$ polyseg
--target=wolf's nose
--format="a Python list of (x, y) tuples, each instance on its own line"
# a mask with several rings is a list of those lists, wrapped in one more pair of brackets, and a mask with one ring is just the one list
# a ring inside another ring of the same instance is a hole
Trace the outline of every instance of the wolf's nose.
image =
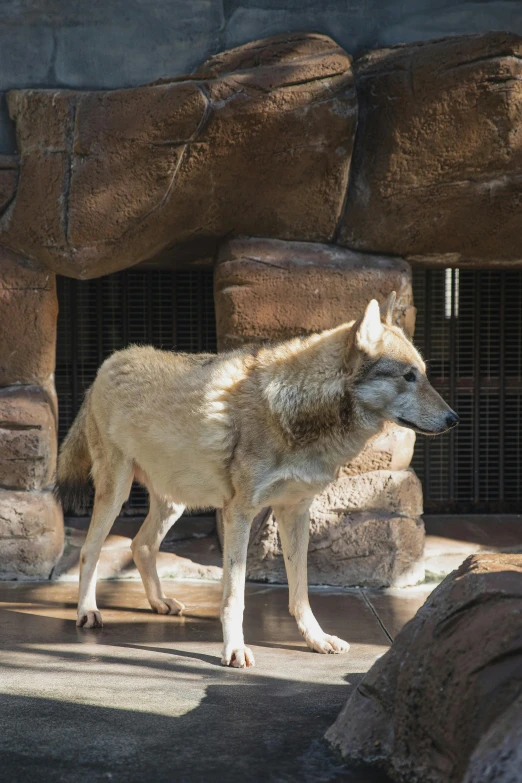
[(459, 423), (460, 419), (459, 415), (453, 411), (447, 415), (446, 420), (446, 424), (448, 428), (451, 428), (455, 426)]

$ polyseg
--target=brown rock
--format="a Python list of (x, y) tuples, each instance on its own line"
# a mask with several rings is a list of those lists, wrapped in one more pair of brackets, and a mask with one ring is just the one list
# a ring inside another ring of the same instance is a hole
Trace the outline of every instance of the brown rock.
[(17, 386), (0, 388), (0, 427), (18, 429), (34, 428), (39, 429), (56, 428), (56, 415), (54, 411), (54, 389), (51, 395), (48, 390), (37, 386)]
[(0, 388), (0, 487), (12, 489), (40, 489), (50, 484), (56, 465), (57, 442), (56, 437), (56, 422), (52, 404), (44, 390), (33, 386)]
[(394, 289), (397, 293), (395, 319), (401, 326), (414, 310), (412, 306), (411, 273), (409, 265), (398, 259), (365, 255), (330, 245), (249, 238), (232, 240), (221, 249), (215, 272), (215, 294), (218, 341), (220, 349), (234, 348), (247, 342), (287, 339), (294, 336), (330, 328), (357, 318), (372, 297), (383, 302)]
[[(474, 751), (485, 760), (490, 752), (502, 751), (503, 741), (498, 731), (499, 723), (520, 697), (522, 665), (522, 555), (495, 554), (470, 557), (434, 591), (425, 604), (399, 634), (388, 653), (376, 663), (355, 690), (337, 720), (327, 733), (327, 738), (347, 759), (374, 764), (384, 768), (395, 780), (419, 783), (457, 783), (462, 780)], [(488, 777), (483, 768), (479, 777), (468, 776), (467, 783), (491, 780), (514, 783), (518, 777)], [(503, 731), (507, 747), (518, 732), (513, 730), (510, 737)], [(500, 770), (505, 760), (496, 754), (496, 762)], [(512, 761), (520, 751), (519, 744), (511, 756)]]
[(359, 101), (358, 145), (354, 152), (347, 203), (339, 234), (339, 243), (361, 250), (428, 258), (442, 254), (437, 263), (494, 262), (521, 261), (520, 238), (522, 230), (522, 148), (517, 139), (522, 117), (522, 38), (504, 32), (485, 35), (445, 39), (369, 52), (354, 63)]
[(327, 37), (302, 33), (275, 37), (218, 55), (202, 65), (196, 75), (127, 90), (87, 92), (24, 90), (9, 93), (9, 109), (16, 123), (21, 159), (20, 180), (15, 200), (0, 223), (0, 240), (22, 253), (41, 260), (54, 271), (76, 277), (91, 277), (128, 267), (176, 244), (207, 240), (213, 243), (230, 232), (327, 241), (334, 236), (344, 200), (356, 124), (357, 107), (349, 56)]
[(51, 492), (21, 492), (0, 490), (0, 579), (31, 579), (48, 578), (62, 551), (63, 545), (63, 522), (62, 513)]
[(16, 383), (31, 383), (49, 379), (54, 370), (55, 359), (56, 325), (58, 309), (55, 287), (55, 276), (33, 263), (19, 257), (0, 247), (0, 386), (7, 386)]
[[(310, 584), (322, 584), (342, 586), (361, 585), (371, 587), (403, 586), (417, 583), (424, 578), (423, 556), (424, 528), (420, 516), (422, 512), (422, 488), (413, 471), (377, 471), (357, 476), (343, 476), (331, 484), (314, 500), (310, 512), (310, 540), (308, 558), (308, 580)], [(255, 581), (286, 582), (283, 558), (277, 531), (277, 522), (268, 510), (256, 518), (253, 524), (248, 553), (247, 577)]]

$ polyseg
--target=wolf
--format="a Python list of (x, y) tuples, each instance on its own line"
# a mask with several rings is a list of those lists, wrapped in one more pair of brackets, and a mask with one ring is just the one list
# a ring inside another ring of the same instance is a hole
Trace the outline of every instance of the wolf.
[(247, 551), (251, 521), (262, 508), (271, 506), (277, 519), (289, 585), (289, 609), (310, 649), (320, 653), (343, 653), (350, 647), (346, 641), (323, 632), (309, 605), (307, 578), (309, 507), (315, 495), (334, 479), (340, 467), (355, 456), (387, 420), (426, 435), (437, 435), (455, 426), (460, 419), (428, 382), (424, 360), (402, 330), (392, 322), (395, 294), (390, 296), (381, 313), (378, 302), (372, 299), (359, 319), (332, 329), (274, 344), (250, 346), (216, 355), (165, 352), (148, 346), (133, 346), (113, 354), (102, 365), (60, 450), (55, 490), (65, 509), (84, 505), (91, 479), (95, 492), (91, 523), (81, 553), (77, 625), (86, 629), (103, 625), (96, 601), (96, 569), (102, 545), (129, 492), (134, 478), (147, 488), (150, 498), (149, 512), (130, 547), (152, 609), (161, 614), (183, 613), (183, 603), (163, 593), (156, 567), (156, 556), (164, 536), (186, 508), (222, 508), (224, 523), (222, 626), (224, 642), (221, 663), (238, 668), (254, 666), (254, 658), (243, 637), (244, 592)]

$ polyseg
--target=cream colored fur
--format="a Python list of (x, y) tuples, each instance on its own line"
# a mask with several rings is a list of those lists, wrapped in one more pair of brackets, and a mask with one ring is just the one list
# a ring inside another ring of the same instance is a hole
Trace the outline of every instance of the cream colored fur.
[[(347, 651), (349, 643), (323, 632), (309, 607), (307, 585), (308, 509), (313, 497), (333, 479), (341, 465), (355, 456), (386, 420), (408, 419), (415, 428), (433, 434), (445, 430), (450, 409), (427, 382), (423, 360), (399, 328), (391, 325), (392, 300), (382, 324), (377, 302), (372, 301), (359, 322), (281, 344), (220, 354), (195, 356), (163, 352), (150, 347), (132, 347), (114, 354), (102, 365), (82, 409), (61, 450), (57, 478), (58, 493), (66, 498), (69, 487), (88, 480), (89, 469), (95, 488), (95, 501), (90, 528), (81, 555), (78, 625), (89, 628), (102, 625), (95, 597), (96, 567), (102, 545), (130, 490), (133, 477), (144, 483), (150, 494), (150, 512), (131, 546), (152, 609), (164, 614), (183, 611), (182, 602), (164, 595), (156, 570), (156, 555), (163, 537), (186, 508), (223, 508), (225, 533), (222, 617), (224, 641), (222, 664), (240, 667), (254, 665), (253, 653), (244, 643), (242, 628), (246, 558), (251, 520), (262, 507), (273, 506), (278, 521), (289, 583), (290, 609), (309, 648), (325, 654)], [(416, 375), (414, 383), (403, 378), (413, 367)]]

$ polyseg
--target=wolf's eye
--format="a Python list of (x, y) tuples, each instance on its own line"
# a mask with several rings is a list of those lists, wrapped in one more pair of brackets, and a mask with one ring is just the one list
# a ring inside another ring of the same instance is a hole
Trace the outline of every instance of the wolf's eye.
[(414, 372), (413, 371), (409, 371), (403, 376), (406, 381), (409, 382), (415, 382), (416, 378), (416, 376)]

